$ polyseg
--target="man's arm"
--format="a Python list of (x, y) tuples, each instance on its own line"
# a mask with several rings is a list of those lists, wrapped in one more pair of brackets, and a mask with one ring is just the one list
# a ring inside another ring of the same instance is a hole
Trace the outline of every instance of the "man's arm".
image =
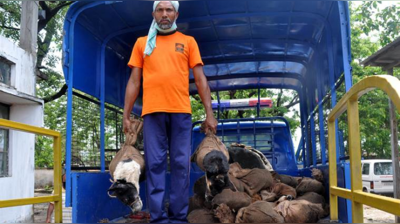
[(142, 70), (142, 69), (137, 67), (133, 67), (132, 70), (131, 75), (126, 88), (125, 99), (124, 111), (123, 116), (123, 127), (124, 133), (127, 133), (130, 126), (130, 115), (134, 104), (139, 94), (141, 84)]
[(193, 68), (193, 72), (197, 89), (200, 96), (206, 112), (206, 118), (205, 122), (206, 126), (206, 134), (208, 129), (209, 129), (214, 133), (216, 133), (217, 124), (218, 124), (217, 120), (215, 118), (212, 110), (211, 99), (210, 89), (206, 78), (204, 74), (203, 67), (202, 65), (198, 65)]

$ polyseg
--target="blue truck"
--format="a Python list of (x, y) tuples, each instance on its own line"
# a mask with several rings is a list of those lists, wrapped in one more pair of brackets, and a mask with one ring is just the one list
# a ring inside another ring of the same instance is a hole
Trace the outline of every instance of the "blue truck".
[[(269, 88), (295, 90), (300, 99), (301, 139), (299, 147), (294, 147), (288, 122), (282, 117), (260, 117), (224, 120), (219, 118), (218, 134), (226, 145), (237, 142), (249, 145), (263, 152), (278, 173), (300, 176), (310, 176), (312, 168), (316, 167), (322, 170), (326, 178), (325, 187), (329, 189), (329, 177), (333, 172), (337, 177), (337, 187), (351, 189), (350, 163), (346, 162), (344, 152), (340, 146), (340, 131), (336, 129), (330, 137), (335, 145), (336, 158), (328, 158), (327, 125), (323, 122), (329, 118), (323, 111), (332, 110), (338, 102), (336, 91), (342, 85), (347, 93), (352, 88), (350, 40), (350, 23), (348, 3), (344, 1), (208, 1), (185, 1), (180, 4), (180, 15), (177, 23), (179, 31), (196, 38), (205, 65), (204, 69), (211, 91), (217, 95), (222, 91), (251, 89), (258, 91), (258, 100), (262, 97), (259, 90)], [(122, 125), (118, 123), (124, 103), (125, 88), (131, 72), (127, 65), (136, 38), (147, 35), (151, 21), (152, 1), (78, 1), (70, 7), (65, 18), (63, 46), (63, 68), (68, 90), (66, 151), (67, 194), (66, 205), (73, 207), (73, 222), (96, 222), (105, 218), (112, 220), (129, 213), (129, 209), (117, 200), (108, 198), (106, 192), (110, 184), (107, 169), (108, 142), (110, 126), (107, 121), (109, 112), (115, 112), (115, 135), (122, 135), (118, 130)], [(83, 99), (90, 102), (98, 107), (99, 132), (98, 165), (93, 172), (75, 170), (73, 161), (80, 151), (75, 146), (75, 125), (78, 120), (74, 105)], [(335, 220), (342, 222), (352, 222), (352, 202), (342, 196), (337, 201), (338, 216)], [(204, 136), (199, 131), (198, 122), (193, 122), (192, 141), (192, 153)], [(192, 185), (203, 173), (193, 164), (191, 174)], [(140, 116), (142, 103), (140, 98), (135, 104), (132, 113)], [(190, 94), (197, 94), (192, 73), (190, 79)], [(336, 169), (329, 170), (328, 159), (333, 159)], [(142, 182), (141, 192), (143, 200), (146, 182)], [(260, 110), (260, 99), (254, 109)], [(327, 191), (326, 199), (334, 198)], [(121, 139), (116, 136), (117, 147)], [(217, 105), (222, 105), (218, 96)]]

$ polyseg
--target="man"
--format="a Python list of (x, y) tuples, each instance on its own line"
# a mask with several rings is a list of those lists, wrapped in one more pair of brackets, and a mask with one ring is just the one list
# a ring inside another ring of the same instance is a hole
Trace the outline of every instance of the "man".
[[(128, 66), (133, 68), (126, 89), (124, 113), (124, 132), (129, 126), (130, 113), (139, 93), (141, 85), (141, 80), (143, 76), (143, 101), (142, 116), (144, 120), (144, 140), (147, 186), (147, 202), (152, 222), (186, 222), (189, 196), (190, 147), (191, 131), (191, 109), (189, 95), (189, 69), (192, 68), (196, 85), (206, 111), (206, 130), (216, 132), (217, 122), (212, 112), (210, 90), (205, 76), (203, 72), (203, 65), (197, 44), (193, 37), (188, 36), (176, 31), (176, 21), (179, 15), (179, 3), (175, 1), (155, 1), (153, 7), (153, 22), (150, 28), (148, 36), (139, 38), (136, 42)], [(165, 177), (167, 166), (167, 151), (169, 149), (171, 181), (171, 186), (166, 186)], [(166, 187), (170, 187), (169, 210), (167, 215), (163, 202)]]

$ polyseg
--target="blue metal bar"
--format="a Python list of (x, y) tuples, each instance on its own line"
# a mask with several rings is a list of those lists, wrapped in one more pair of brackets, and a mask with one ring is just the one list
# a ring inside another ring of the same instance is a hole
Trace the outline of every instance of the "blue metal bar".
[(253, 122), (253, 134), (254, 148), (257, 149), (257, 141), (256, 134), (256, 130), (255, 119)]
[(323, 80), (319, 77), (321, 76), (317, 76), (318, 88), (318, 97), (319, 105), (318, 103), (319, 129), (319, 139), (321, 154), (321, 159), (322, 165), (325, 165), (327, 160), (326, 158), (326, 154), (325, 135), (324, 119), (323, 112), (323, 102), (322, 104), (323, 98)]
[(100, 150), (101, 168), (101, 172), (105, 172), (105, 47), (102, 47), (101, 58), (101, 63), (100, 61), (101, 66), (100, 77), (101, 80), (100, 85), (100, 102), (101, 100), (100, 109)]
[(298, 161), (302, 155), (301, 152), (302, 154), (302, 148), (301, 148), (303, 145), (303, 136), (301, 136), (300, 141), (297, 148), (295, 155), (296, 161), (297, 159), (296, 164), (300, 164)]
[(219, 91), (216, 91), (218, 105), (217, 112), (217, 120), (221, 119), (220, 118), (220, 100)]
[(339, 14), (340, 18), (341, 26), (341, 41), (343, 56), (343, 64), (344, 68), (345, 82), (346, 92), (348, 92), (352, 85), (352, 79), (350, 61), (351, 63), (350, 46), (350, 35), (348, 27), (349, 22), (348, 11), (345, 9), (348, 9), (348, 3), (344, 1), (338, 1)]
[(303, 99), (303, 106), (305, 123), (304, 130), (305, 135), (304, 133), (305, 140), (304, 142), (305, 146), (303, 152), (304, 150), (303, 156), (304, 154), (304, 160), (305, 164), (304, 167), (309, 167), (310, 163), (309, 158), (309, 150), (311, 146), (310, 145), (309, 138), (310, 138), (308, 130), (309, 130), (307, 119), (308, 115), (307, 98), (308, 97), (306, 94), (305, 87), (303, 87), (303, 96), (305, 96)]
[(67, 134), (66, 141), (66, 196), (65, 203), (66, 207), (72, 207), (72, 182), (71, 173), (72, 141), (72, 118), (73, 96), (73, 71), (74, 65), (73, 61), (74, 51), (74, 32), (76, 21), (79, 15), (86, 9), (94, 7), (98, 5), (105, 4), (102, 2), (95, 2), (78, 9), (70, 20), (69, 35), (69, 55), (68, 78), (68, 90), (67, 97), (68, 95), (67, 104), (67, 125), (66, 136)]
[(221, 123), (222, 129), (221, 133), (222, 131), (222, 137), (221, 135), (223, 143), (224, 141), (224, 123)]
[(303, 168), (307, 167), (306, 166), (306, 158), (305, 154), (306, 148), (306, 133), (307, 121), (306, 108), (305, 95), (303, 89), (300, 92), (299, 90), (300, 103), (301, 119), (302, 141), (302, 148), (303, 154), (302, 152), (303, 160)]
[(274, 140), (274, 134), (275, 136), (274, 130), (274, 126), (273, 121), (274, 121), (272, 118), (271, 123), (271, 143), (272, 159), (272, 165), (274, 169), (276, 167), (275, 156)]
[[(224, 119), (219, 121), (219, 123), (233, 122), (237, 122), (240, 121), (240, 122), (257, 120), (264, 121), (278, 120), (284, 122), (286, 126), (290, 127), (289, 126), (289, 122), (283, 117), (261, 117), (259, 118), (249, 118), (231, 119)], [(203, 122), (201, 121), (196, 121), (198, 122), (194, 122), (192, 126), (194, 126)]]
[(238, 119), (237, 122), (237, 139), (238, 143), (241, 143), (240, 132), (240, 123)]
[[(291, 78), (297, 80), (303, 85), (307, 82), (306, 81), (301, 75), (297, 73), (287, 72), (282, 73), (280, 72), (273, 72), (268, 73), (249, 73), (231, 74), (227, 75), (211, 76), (207, 76), (208, 81), (232, 79), (235, 78), (248, 78), (253, 77), (258, 78), (262, 77), (273, 78)], [(195, 79), (191, 79), (190, 78), (189, 83), (195, 83)]]
[[(71, 196), (72, 198), (71, 189), (71, 158), (72, 136), (72, 119), (73, 97), (72, 91), (73, 87), (73, 72), (69, 72), (68, 79), (67, 105), (67, 119), (66, 124), (67, 122), (66, 133), (66, 163), (65, 167), (66, 171), (66, 194), (65, 203), (66, 207), (71, 207), (72, 203), (71, 202)], [(69, 71), (72, 71), (71, 66)], [(74, 64), (71, 61), (70, 64)], [(72, 55), (71, 52), (70, 55)]]
[(316, 143), (315, 130), (315, 126), (314, 115), (312, 114), (313, 115), (311, 119), (310, 120), (310, 126), (311, 136), (312, 152), (312, 158), (313, 166), (316, 167)]
[(257, 110), (257, 117), (261, 116), (260, 115), (260, 87), (258, 87), (258, 95)]
[(68, 96), (67, 103), (67, 118), (66, 141), (66, 167), (65, 165), (66, 171), (66, 190), (65, 207), (72, 207), (72, 192), (71, 165), (72, 149), (71, 151), (72, 145), (72, 118), (73, 96), (73, 71), (74, 65), (73, 61), (74, 51), (74, 30), (76, 21), (80, 13), (89, 8), (91, 8), (104, 3), (102, 2), (95, 2), (81, 8), (74, 14), (72, 18), (67, 20), (70, 20), (69, 33), (69, 42), (68, 40), (69, 48), (69, 54), (68, 77), (68, 89), (67, 98)]
[[(331, 108), (335, 107), (337, 101), (336, 97), (335, 78), (335, 69), (333, 55), (333, 43), (332, 39), (331, 30), (329, 29), (325, 29), (327, 38), (327, 42), (328, 56), (329, 77), (329, 81), (331, 89)], [(337, 137), (336, 138), (336, 144), (337, 156), (336, 160), (338, 164), (340, 160), (339, 144), (339, 141)], [(338, 136), (338, 121), (336, 120), (335, 122), (336, 136)]]

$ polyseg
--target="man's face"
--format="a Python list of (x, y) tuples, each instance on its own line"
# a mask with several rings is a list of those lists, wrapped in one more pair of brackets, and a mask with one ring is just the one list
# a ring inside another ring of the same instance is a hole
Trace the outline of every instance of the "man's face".
[(176, 12), (176, 11), (171, 2), (167, 1), (161, 1), (157, 6), (154, 12), (152, 13), (155, 20), (160, 28), (164, 30), (170, 29), (177, 18), (178, 18), (179, 12)]

